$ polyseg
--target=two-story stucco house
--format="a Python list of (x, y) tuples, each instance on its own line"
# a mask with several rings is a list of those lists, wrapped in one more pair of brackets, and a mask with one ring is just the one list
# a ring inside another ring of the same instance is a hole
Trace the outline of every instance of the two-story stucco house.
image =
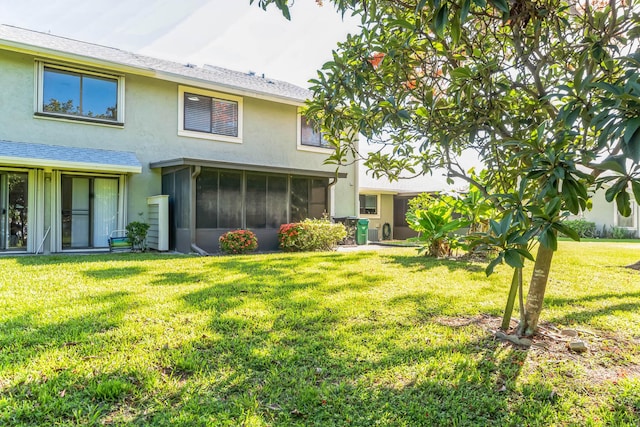
[(291, 84), (211, 66), (198, 67), (152, 58), (115, 49), (0, 24), (0, 252), (58, 252), (107, 248), (108, 235), (132, 221), (147, 221), (147, 197), (162, 194), (170, 195), (170, 249), (186, 252), (200, 248), (211, 253), (217, 251), (219, 235), (230, 229), (249, 228), (257, 233), (262, 250), (276, 248), (278, 226), (307, 217), (356, 215), (358, 207), (357, 164), (337, 168), (323, 163), (330, 149), (298, 113), (310, 92)]

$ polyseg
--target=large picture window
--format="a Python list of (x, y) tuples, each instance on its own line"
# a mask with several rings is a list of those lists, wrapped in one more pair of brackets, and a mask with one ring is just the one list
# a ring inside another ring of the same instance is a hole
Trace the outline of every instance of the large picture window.
[(179, 135), (188, 136), (232, 142), (241, 142), (242, 132), (242, 98), (234, 96), (189, 88), (180, 88), (180, 100)]
[(88, 71), (42, 64), (40, 71), (38, 113), (42, 115), (59, 117), (114, 124), (123, 122), (121, 95), (122, 91), (123, 79), (117, 76), (102, 74)]

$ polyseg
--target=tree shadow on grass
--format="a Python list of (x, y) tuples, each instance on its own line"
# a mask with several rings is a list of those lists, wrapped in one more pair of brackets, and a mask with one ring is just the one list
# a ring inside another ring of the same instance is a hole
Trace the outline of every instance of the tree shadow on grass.
[(187, 257), (195, 257), (194, 255), (170, 253), (161, 253), (149, 252), (145, 253), (123, 252), (118, 253), (89, 253), (80, 255), (76, 254), (29, 255), (25, 255), (10, 257), (3, 257), (3, 259), (12, 259), (21, 265), (27, 266), (77, 264), (88, 264), (96, 262), (123, 262), (140, 261), (160, 259), (184, 259)]
[(125, 278), (145, 273), (148, 269), (138, 266), (122, 266), (118, 267), (113, 267), (101, 269), (97, 269), (93, 268), (88, 270), (81, 271), (86, 276), (94, 279), (103, 280)]
[(112, 292), (106, 294), (91, 296), (77, 302), (78, 304), (107, 306), (75, 317), (67, 317), (62, 321), (41, 324), (39, 313), (33, 312), (5, 320), (3, 325), (0, 329), (0, 356), (3, 360), (2, 367), (16, 369), (50, 351), (71, 346), (87, 345), (98, 335), (109, 331), (119, 326), (124, 315), (131, 305), (127, 300), (129, 293), (125, 292)]
[(385, 259), (403, 266), (417, 270), (427, 270), (440, 267), (446, 267), (449, 271), (463, 270), (475, 273), (480, 272), (484, 272), (484, 267), (472, 262), (460, 260), (436, 259), (436, 258), (420, 256), (392, 255), (381, 255), (381, 259)]
[[(382, 342), (370, 352), (381, 357), (352, 358), (345, 351), (346, 342), (339, 342), (334, 335), (335, 319), (320, 318), (316, 315), (292, 328), (284, 324), (274, 324), (273, 329), (250, 332), (242, 329), (225, 331), (219, 342), (179, 349), (173, 360), (190, 360), (193, 364), (191, 370), (199, 376), (209, 378), (208, 385), (198, 395), (204, 404), (198, 407), (186, 403), (179, 391), (166, 399), (176, 402), (183, 402), (160, 414), (139, 415), (136, 422), (153, 424), (167, 419), (219, 419), (221, 413), (240, 425), (244, 416), (249, 414), (270, 425), (412, 425), (486, 425), (547, 424), (553, 421), (556, 405), (551, 387), (540, 382), (531, 382), (521, 390), (517, 389), (516, 382), (528, 353), (510, 348), (488, 336), (467, 343), (433, 346), (418, 344), (390, 348)], [(359, 325), (352, 338), (353, 342), (365, 342), (381, 332), (379, 325)], [(219, 375), (219, 371), (230, 372), (226, 377)]]
[(590, 309), (579, 311), (574, 311), (563, 316), (556, 317), (549, 320), (550, 322), (564, 325), (576, 323), (581, 324), (587, 324), (592, 320), (599, 317), (609, 316), (617, 312), (623, 311), (630, 313), (637, 313), (640, 309), (640, 302), (636, 303), (622, 303), (595, 309)]
[(557, 306), (566, 305), (575, 305), (583, 303), (613, 299), (619, 299), (640, 298), (640, 292), (630, 292), (616, 293), (610, 292), (608, 293), (593, 294), (579, 297), (569, 297), (547, 296), (545, 298), (545, 304), (550, 306), (559, 305)]
[[(423, 340), (395, 342), (399, 319), (381, 318), (368, 310), (369, 315), (352, 319), (321, 297), (299, 298), (298, 291), (319, 287), (326, 279), (326, 271), (293, 281), (296, 262), (277, 259), (257, 274), (247, 258), (225, 261), (216, 265), (235, 279), (187, 294), (183, 298), (191, 307), (210, 312), (209, 337), (192, 341), (172, 350), (172, 355), (162, 370), (179, 374), (186, 378), (197, 377), (209, 385), (198, 394), (201, 401), (212, 403), (197, 406), (182, 402), (159, 414), (139, 415), (135, 422), (152, 424), (183, 419), (204, 420), (220, 418), (222, 414), (237, 425), (249, 414), (270, 425), (433, 425), (505, 423), (525, 423), (526, 418), (518, 419), (512, 412), (519, 413), (519, 405), (527, 405), (529, 394), (552, 396), (552, 390), (547, 385), (532, 382), (529, 391), (517, 391), (515, 383), (528, 353), (494, 340), (488, 333), (468, 342), (457, 341), (441, 345), (430, 345)], [(414, 295), (395, 302), (400, 310), (409, 303), (420, 306), (430, 298), (426, 294), (414, 301)], [(258, 313), (243, 309), (244, 303), (253, 308), (253, 303), (259, 303), (261, 308)], [(537, 417), (543, 422), (552, 420), (553, 415), (542, 411)], [(186, 402), (178, 390), (169, 401)], [(377, 286), (383, 278), (370, 275), (371, 286)], [(433, 314), (442, 313), (443, 306), (435, 305), (429, 309)], [(312, 264), (323, 258), (312, 256), (301, 261)], [(405, 327), (414, 327), (409, 316)], [(356, 288), (355, 292), (366, 292), (366, 288)]]
[(164, 272), (166, 273), (161, 273), (159, 278), (150, 283), (153, 285), (164, 286), (186, 286), (196, 283), (203, 281), (203, 275), (197, 274), (193, 274), (182, 272)]

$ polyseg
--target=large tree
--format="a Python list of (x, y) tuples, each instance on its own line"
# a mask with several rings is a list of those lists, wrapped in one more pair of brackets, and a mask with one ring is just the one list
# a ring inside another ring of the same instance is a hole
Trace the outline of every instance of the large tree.
[[(567, 211), (576, 214), (588, 207), (590, 192), (597, 186), (607, 185), (606, 195), (624, 215), (629, 215), (632, 196), (640, 204), (640, 94), (638, 39), (640, 32), (640, 0), (605, 1), (517, 0), (333, 0), (338, 10), (362, 16), (361, 33), (349, 36), (336, 50), (312, 83), (314, 98), (308, 105), (308, 114), (332, 140), (336, 150), (330, 161), (340, 164), (353, 153), (366, 159), (364, 163), (374, 174), (396, 177), (403, 171), (428, 174), (443, 168), (451, 178), (461, 179), (479, 189), (503, 215), (491, 224), (492, 234), (479, 241), (499, 248), (499, 255), (487, 270), (504, 261), (515, 269), (512, 291), (522, 287), (522, 269), (525, 259), (535, 260), (530, 251), (539, 242), (526, 302), (521, 304), (520, 335), (530, 336), (535, 332), (541, 310), (558, 232), (578, 238), (561, 223)], [(488, 171), (481, 180), (461, 166), (461, 154), (473, 152)], [(359, 133), (383, 148), (371, 153), (360, 153), (353, 136)], [(258, 0), (264, 9), (274, 2), (288, 18), (288, 2), (279, 0)]]

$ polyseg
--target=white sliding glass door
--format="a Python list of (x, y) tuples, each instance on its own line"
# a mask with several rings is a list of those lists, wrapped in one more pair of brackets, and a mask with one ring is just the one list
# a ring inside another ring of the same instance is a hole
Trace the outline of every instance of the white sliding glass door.
[(63, 175), (61, 182), (62, 222), (62, 249), (102, 248), (108, 246), (108, 238), (111, 232), (117, 227), (118, 205), (118, 179), (94, 177)]

